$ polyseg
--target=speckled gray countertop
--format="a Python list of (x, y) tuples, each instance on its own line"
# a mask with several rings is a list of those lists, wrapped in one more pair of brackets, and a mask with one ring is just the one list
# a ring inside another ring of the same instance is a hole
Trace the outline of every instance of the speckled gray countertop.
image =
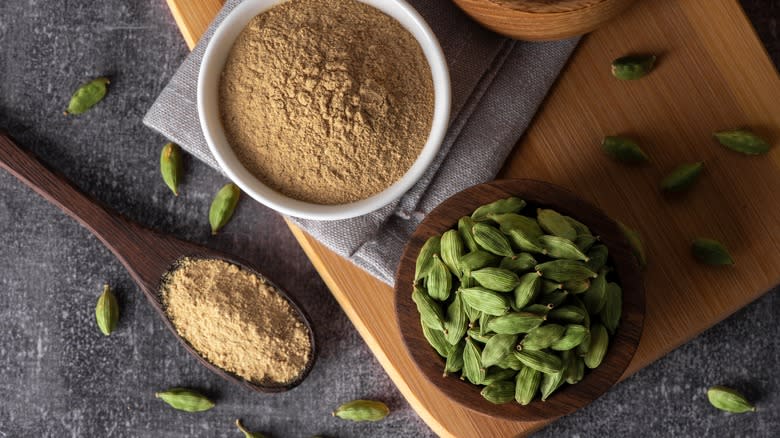
[[(143, 126), (140, 119), (188, 52), (163, 0), (93, 1), (0, 0), (0, 126), (89, 194), (142, 224), (202, 244), (239, 254), (264, 269), (302, 302), (313, 318), (322, 350), (311, 376), (298, 389), (279, 395), (257, 395), (230, 385), (197, 364), (163, 326), (122, 267), (94, 237), (3, 171), (0, 176), (0, 437), (117, 437), (240, 436), (231, 424), (237, 417), (274, 437), (306, 437), (317, 433), (333, 437), (399, 437), (432, 435), (400, 395), (335, 302), (278, 215), (253, 202), (242, 202), (233, 222), (218, 236), (210, 237), (206, 218), (211, 196), (225, 181), (220, 175), (195, 160), (189, 160), (182, 195), (175, 200), (160, 181), (156, 161), (164, 140)], [(777, 320), (780, 304), (776, 290), (632, 377), (586, 408), (540, 431), (539, 436), (714, 436), (771, 437), (780, 429), (780, 394)], [(99, 110), (77, 118), (61, 117), (63, 104), (78, 83), (99, 73), (112, 76), (111, 98), (102, 103)], [(218, 399), (218, 408), (196, 415), (172, 411), (153, 397), (154, 391), (173, 385), (197, 386)], [(359, 397), (385, 399), (394, 413), (377, 424), (350, 424), (331, 419), (330, 412), (340, 402)], [(740, 416), (723, 414), (709, 407), (703, 390), (716, 382), (739, 387), (758, 403), (760, 413)], [(778, 30), (779, 0), (742, 0), (776, 65), (780, 56)], [(116, 288), (123, 314), (117, 332), (107, 339), (94, 326), (94, 304), (102, 283), (108, 281)]]

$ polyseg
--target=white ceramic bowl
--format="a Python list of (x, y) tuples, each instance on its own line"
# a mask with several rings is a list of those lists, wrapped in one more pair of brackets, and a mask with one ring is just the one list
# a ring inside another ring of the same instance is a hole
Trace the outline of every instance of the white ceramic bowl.
[(417, 159), (403, 177), (385, 190), (366, 199), (347, 204), (333, 205), (322, 205), (297, 200), (284, 195), (265, 185), (248, 171), (237, 158), (226, 138), (221, 121), (219, 107), (219, 81), (225, 62), (235, 40), (252, 18), (285, 0), (246, 0), (228, 14), (216, 30), (205, 51), (198, 78), (198, 107), (201, 126), (210, 150), (227, 176), (252, 198), (281, 213), (295, 217), (320, 220), (332, 220), (356, 217), (376, 210), (394, 201), (411, 188), (430, 165), (439, 150), (448, 126), (451, 102), (450, 80), (446, 62), (440, 46), (433, 33), (420, 15), (403, 0), (360, 0), (394, 18), (416, 38), (426, 57), (432, 73), (434, 92), (434, 111), (431, 129), (426, 143)]

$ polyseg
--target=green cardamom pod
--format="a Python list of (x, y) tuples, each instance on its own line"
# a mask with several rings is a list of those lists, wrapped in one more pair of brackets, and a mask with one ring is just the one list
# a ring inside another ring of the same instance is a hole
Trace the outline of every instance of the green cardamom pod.
[(429, 238), (422, 246), (416, 260), (415, 273), (414, 280), (416, 284), (420, 278), (426, 277), (433, 263), (433, 255), (440, 253), (440, 248), (441, 236), (436, 235)]
[(241, 192), (237, 185), (232, 183), (228, 183), (219, 190), (212, 202), (209, 214), (209, 221), (211, 226), (212, 234), (215, 234), (227, 224), (231, 218), (235, 210), (239, 200)]
[(378, 421), (384, 419), (390, 412), (388, 407), (383, 403), (379, 401), (367, 400), (355, 400), (343, 404), (336, 409), (332, 415), (339, 418), (356, 422), (369, 421)]
[(489, 219), (498, 224), (503, 233), (508, 234), (510, 230), (516, 230), (527, 236), (531, 241), (544, 234), (544, 233), (537, 221), (533, 218), (526, 216), (513, 213), (506, 213), (504, 214), (493, 214), (489, 216)]
[(609, 333), (614, 334), (618, 326), (622, 311), (622, 289), (615, 283), (611, 282), (607, 283), (606, 290), (605, 303), (599, 314), (601, 321), (609, 332)]
[(513, 256), (514, 253), (508, 240), (499, 230), (492, 226), (485, 223), (476, 223), (472, 230), (476, 241), (479, 246), (486, 251), (501, 256)]
[(548, 373), (543, 374), (540, 385), (541, 399), (542, 401), (546, 401), (549, 396), (555, 391), (564, 383), (565, 369), (563, 369), (560, 371), (555, 373), (547, 374)]
[(531, 272), (523, 275), (519, 278), (519, 282), (514, 291), (513, 305), (515, 309), (519, 310), (527, 306), (534, 301), (540, 290), (542, 285), (541, 277), (535, 272)]
[(590, 335), (590, 344), (587, 352), (584, 357), (585, 365), (589, 368), (594, 369), (600, 365), (606, 353), (609, 342), (609, 337), (606, 329), (603, 325), (596, 323), (591, 326)]
[(561, 290), (564, 288), (562, 283), (550, 281), (548, 280), (542, 279), (541, 284), (541, 292), (546, 294), (552, 292)]
[(600, 239), (592, 235), (588, 234), (578, 234), (577, 238), (575, 239), (574, 243), (581, 251), (586, 252)]
[(528, 332), (521, 341), (517, 348), (522, 351), (541, 350), (548, 348), (554, 343), (563, 337), (566, 329), (562, 326), (557, 324), (544, 324)]
[(564, 380), (570, 384), (576, 384), (584, 377), (584, 361), (571, 350), (561, 352), (561, 358), (564, 364)]
[(592, 236), (590, 229), (586, 225), (579, 221), (569, 216), (563, 216), (564, 218), (574, 229), (578, 237), (581, 236)]
[(510, 354), (501, 358), (499, 362), (496, 366), (500, 368), (513, 370), (518, 371), (522, 369), (523, 367), (522, 363), (513, 355), (515, 354)]
[(511, 229), (506, 232), (507, 236), (514, 245), (521, 250), (542, 254), (546, 254), (546, 251), (538, 241), (538, 238), (530, 236), (517, 229)]
[(438, 254), (433, 254), (433, 260), (426, 278), (426, 284), (429, 295), (433, 298), (440, 301), (444, 301), (449, 298), (452, 287), (452, 277), (447, 265), (443, 262)]
[(470, 338), (466, 338), (463, 356), (463, 377), (467, 379), (472, 383), (478, 385), (482, 383), (486, 374), (486, 370), (481, 361), (481, 350)]
[(481, 312), (478, 322), (480, 335), (484, 336), (490, 333), (487, 327), (490, 320), (491, 320), (495, 317), (487, 313)]
[(578, 294), (586, 292), (590, 288), (592, 283), (590, 279), (585, 279), (583, 280), (576, 280), (568, 281), (563, 283), (563, 288), (573, 294)]
[(562, 337), (557, 340), (550, 345), (550, 349), (558, 351), (565, 351), (572, 350), (584, 341), (589, 331), (588, 329), (581, 325), (575, 324), (570, 324), (565, 327), (565, 331)]
[[(468, 322), (469, 327), (473, 326), (473, 325), (480, 317), (481, 313), (479, 310), (475, 309), (468, 305), (463, 300), (460, 296), (462, 308), (466, 315)], [(461, 283), (461, 288), (476, 287), (475, 281)], [(469, 283), (475, 283), (472, 285), (465, 286)], [(458, 294), (461, 292), (455, 292)]]
[(460, 218), (457, 225), (457, 229), (468, 251), (473, 252), (479, 250), (479, 248), (474, 238), (472, 229), (473, 229), (475, 222), (469, 216), (465, 216)]
[(84, 113), (102, 100), (107, 93), (107, 86), (110, 82), (106, 77), (100, 77), (80, 86), (74, 93), (71, 98), (67, 110), (63, 113), (66, 115), (76, 115)]
[(486, 342), (482, 352), (481, 358), (483, 366), (489, 367), (497, 364), (503, 356), (512, 353), (517, 343), (518, 335), (514, 334), (497, 334), (493, 336)]
[(429, 343), (437, 352), (441, 357), (447, 357), (450, 349), (450, 344), (441, 330), (430, 328), (421, 318), (421, 323), (423, 334), (426, 339)]
[(494, 291), (505, 292), (513, 291), (519, 282), (518, 275), (509, 270), (499, 268), (487, 267), (472, 272), (471, 275), (481, 286)]
[(160, 159), (160, 172), (165, 183), (176, 196), (178, 196), (178, 186), (181, 180), (183, 171), (181, 150), (175, 143), (168, 143), (162, 148)]
[(548, 233), (557, 236), (562, 237), (571, 241), (575, 240), (577, 236), (577, 233), (569, 221), (561, 214), (551, 209), (541, 209), (537, 209), (537, 220), (541, 228)]
[(516, 334), (527, 333), (541, 325), (547, 316), (526, 312), (513, 312), (502, 316), (499, 316), (490, 320), (487, 325), (487, 329), (492, 332), (499, 334)]
[(586, 264), (591, 271), (597, 272), (605, 266), (608, 260), (608, 249), (605, 245), (601, 244), (595, 244), (588, 250), (587, 255), (590, 260)]
[[(517, 373), (517, 370), (510, 369), (506, 369), (495, 367), (491, 367), (487, 370), (483, 385), (489, 385), (498, 382), (507, 381), (511, 381), (512, 385), (512, 390), (514, 394), (514, 378)], [(507, 356), (512, 356), (511, 354)]]
[(462, 299), (467, 305), (488, 315), (500, 316), (505, 314), (509, 311), (510, 306), (507, 298), (500, 293), (480, 287), (460, 289)]
[(467, 317), (460, 292), (456, 292), (455, 296), (447, 309), (447, 318), (445, 322), (445, 328), (448, 330), (446, 338), (450, 344), (457, 344), (462, 339), (466, 332), (467, 328)]
[(569, 295), (569, 292), (565, 290), (556, 291), (540, 295), (536, 300), (538, 304), (546, 305), (550, 310), (562, 304), (566, 300)]
[(577, 324), (583, 322), (586, 316), (587, 312), (576, 305), (565, 305), (552, 309), (548, 314), (548, 319), (564, 322)]
[(524, 365), (546, 374), (552, 374), (557, 373), (563, 370), (563, 364), (560, 358), (556, 355), (539, 350), (528, 351), (524, 350), (522, 351), (517, 351), (513, 353)]
[(245, 438), (265, 438), (265, 435), (261, 433), (257, 432), (251, 432), (245, 428), (242, 424), (240, 419), (237, 419), (235, 423), (237, 427), (245, 436)]
[(485, 399), (494, 404), (502, 404), (510, 402), (514, 399), (515, 391), (515, 383), (511, 381), (502, 381), (498, 382), (492, 383), (483, 388), (480, 393)]
[(460, 235), (457, 230), (449, 230), (442, 235), (440, 245), (440, 254), (443, 261), (447, 266), (452, 274), (459, 278), (463, 275), (460, 266), (460, 260), (465, 251), (465, 247)]
[(478, 208), (472, 213), (471, 218), (477, 222), (488, 220), (490, 215), (494, 214), (517, 213), (521, 211), (526, 205), (525, 201), (516, 197), (510, 197), (508, 198), (499, 200), (482, 206)]
[(542, 378), (542, 373), (535, 369), (524, 365), (517, 374), (515, 385), (515, 400), (520, 404), (524, 406), (529, 404), (533, 399), (539, 389)]
[(451, 347), (446, 357), (444, 372), (445, 378), (448, 373), (453, 373), (461, 371), (463, 367), (463, 353), (465, 346), (465, 340), (460, 340), (457, 344)]
[(470, 252), (461, 257), (459, 265), (462, 271), (470, 275), (472, 271), (497, 264), (500, 259), (496, 255), (480, 250)]
[(542, 276), (553, 281), (563, 282), (577, 280), (583, 280), (589, 278), (596, 278), (597, 274), (591, 270), (584, 262), (572, 260), (559, 259), (543, 263), (536, 265), (534, 269), (542, 274)]
[(693, 241), (691, 248), (693, 255), (699, 262), (710, 265), (733, 265), (734, 262), (726, 247), (721, 243), (713, 239), (699, 238)]
[(111, 290), (109, 285), (105, 283), (102, 294), (98, 298), (95, 310), (97, 324), (100, 330), (104, 335), (109, 336), (115, 329), (119, 319), (119, 307), (115, 296)]
[(546, 318), (546, 315), (556, 306), (549, 304), (533, 304), (523, 308), (521, 312), (526, 312), (542, 316)]
[(478, 329), (469, 329), (466, 334), (475, 341), (485, 344), (496, 334), (492, 334), (485, 332), (484, 334)]
[(733, 389), (722, 386), (713, 386), (707, 390), (707, 396), (709, 401), (712, 406), (720, 410), (732, 413), (738, 413), (755, 412), (756, 410), (755, 406), (748, 401), (744, 395)]
[(499, 268), (506, 269), (519, 274), (529, 271), (539, 262), (531, 255), (527, 253), (520, 253), (511, 257), (504, 257), (499, 264)]
[(214, 407), (215, 403), (204, 395), (194, 390), (178, 387), (155, 393), (155, 397), (159, 398), (175, 409), (188, 412), (199, 412), (208, 410)]
[(587, 310), (587, 308), (583, 301), (576, 296), (571, 297), (572, 305), (576, 306), (580, 308), (584, 316), (583, 320), (581, 324), (585, 326), (586, 328), (590, 328), (590, 315)]
[(547, 250), (547, 254), (552, 257), (562, 259), (580, 260), (586, 262), (590, 259), (572, 241), (562, 237), (549, 235), (544, 235), (539, 238), (539, 242), (543, 248)]
[(656, 59), (656, 55), (630, 55), (617, 58), (612, 62), (611, 67), (612, 75), (616, 78), (622, 80), (636, 80), (645, 76), (653, 69)]
[(420, 287), (414, 287), (412, 295), (412, 299), (415, 303), (420, 314), (423, 325), (446, 333), (446, 329), (444, 326), (444, 320), (441, 307)]
[(592, 315), (598, 314), (604, 306), (606, 301), (606, 290), (607, 284), (606, 277), (606, 273), (603, 268), (598, 275), (593, 281), (590, 288), (581, 296), (588, 312)]
[(743, 129), (733, 129), (715, 132), (714, 137), (723, 146), (734, 151), (749, 155), (757, 155), (767, 153), (770, 149), (770, 144), (765, 140), (749, 130)]
[(645, 153), (635, 141), (629, 138), (618, 136), (606, 136), (602, 143), (602, 148), (606, 154), (618, 161), (630, 164), (636, 164), (648, 161), (648, 157)]
[(703, 170), (703, 162), (695, 162), (697, 163), (685, 164), (677, 167), (662, 180), (660, 184), (661, 190), (667, 192), (679, 192), (687, 189), (692, 186), (699, 177)]
[(647, 259), (644, 245), (638, 232), (628, 227), (618, 220), (617, 222), (624, 236), (628, 242), (640, 267), (644, 269), (647, 263)]

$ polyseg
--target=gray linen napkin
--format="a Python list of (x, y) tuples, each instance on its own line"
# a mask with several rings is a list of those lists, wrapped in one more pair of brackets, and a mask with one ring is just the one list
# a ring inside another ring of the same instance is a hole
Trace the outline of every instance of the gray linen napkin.
[[(546, 94), (577, 44), (577, 39), (554, 42), (535, 43), (512, 41), (487, 31), (471, 20), (449, 1), (435, 0), (408, 0), (426, 20), (438, 38), (447, 59), (451, 75), (453, 99), (451, 124), (440, 151), (434, 162), (418, 183), (396, 202), (372, 213), (357, 218), (335, 221), (316, 221), (293, 218), (294, 222), (321, 242), (386, 283), (392, 285), (395, 270), (405, 242), (426, 214), (449, 196), (472, 185), (493, 179), (519, 138), (525, 130)], [(199, 67), (205, 48), (217, 25), (241, 0), (228, 0), (220, 13), (145, 116), (144, 123), (180, 145), (199, 159), (218, 169), (218, 165), (210, 153), (201, 130), (196, 105), (196, 87)]]

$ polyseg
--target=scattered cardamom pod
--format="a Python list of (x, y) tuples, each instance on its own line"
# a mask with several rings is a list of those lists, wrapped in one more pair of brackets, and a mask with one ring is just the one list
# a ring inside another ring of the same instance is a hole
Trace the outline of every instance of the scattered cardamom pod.
[(601, 145), (604, 152), (614, 159), (625, 163), (634, 164), (642, 163), (648, 161), (648, 158), (646, 154), (634, 140), (625, 137), (617, 136), (606, 136)]
[(514, 253), (508, 240), (500, 231), (492, 226), (485, 223), (476, 223), (472, 230), (476, 241), (479, 246), (486, 251), (501, 256), (513, 256)]
[(557, 355), (538, 350), (528, 351), (524, 350), (522, 351), (517, 351), (513, 353), (524, 365), (546, 374), (552, 374), (557, 373), (563, 370), (563, 364), (561, 360)]
[(566, 351), (571, 350), (576, 347), (585, 340), (586, 337), (589, 332), (588, 329), (581, 325), (575, 324), (570, 324), (565, 327), (565, 331), (562, 337), (555, 341), (550, 346), (551, 349), (557, 351)]
[(524, 406), (529, 404), (533, 399), (536, 393), (539, 389), (542, 378), (542, 373), (534, 368), (526, 366), (523, 366), (516, 375), (515, 400), (520, 404)]
[(457, 229), (468, 251), (473, 252), (479, 250), (479, 248), (474, 238), (472, 229), (475, 223), (469, 216), (465, 216), (460, 218), (457, 225)]
[(232, 216), (235, 210), (239, 200), (241, 192), (237, 185), (232, 183), (228, 183), (219, 190), (213, 200), (210, 208), (209, 217), (212, 233), (214, 235), (228, 223)]
[(421, 318), (421, 323), (423, 334), (428, 342), (440, 356), (447, 357), (449, 353), (451, 345), (450, 344), (442, 331), (429, 327)]
[(597, 274), (588, 268), (584, 262), (572, 260), (560, 259), (546, 262), (535, 266), (535, 270), (544, 277), (553, 281), (564, 282), (576, 280), (583, 280), (589, 278), (596, 278)]
[(188, 412), (200, 412), (208, 410), (215, 406), (214, 402), (204, 395), (194, 390), (185, 388), (175, 387), (167, 390), (155, 393), (155, 397), (159, 398), (175, 409)]
[(423, 325), (442, 332), (446, 333), (447, 331), (444, 325), (444, 320), (441, 307), (420, 287), (414, 287), (412, 295), (412, 299), (415, 303), (420, 314)]
[(699, 177), (703, 170), (703, 162), (697, 162), (695, 163), (685, 164), (677, 167), (661, 181), (660, 186), (661, 190), (667, 192), (679, 192), (687, 189), (692, 186)]
[(100, 77), (82, 85), (75, 91), (70, 100), (67, 109), (64, 113), (66, 115), (78, 115), (84, 113), (102, 100), (105, 96), (107, 92), (107, 86), (110, 82), (106, 77)]
[(441, 236), (436, 235), (431, 237), (425, 242), (421, 248), (416, 261), (414, 282), (417, 283), (419, 280), (427, 275), (433, 262), (433, 255), (440, 253), (440, 248)]
[(506, 314), (510, 308), (509, 302), (507, 298), (501, 294), (485, 288), (479, 287), (468, 288), (460, 289), (460, 293), (463, 300), (467, 305), (482, 312), (487, 315), (491, 315), (498, 316)]
[(647, 258), (644, 245), (638, 232), (628, 227), (620, 221), (617, 221), (618, 225), (626, 239), (630, 245), (640, 267), (643, 269), (647, 266)]
[(168, 143), (162, 148), (160, 159), (160, 169), (161, 175), (165, 183), (176, 196), (179, 194), (178, 187), (182, 177), (182, 156), (180, 148), (175, 143)]
[(493, 336), (486, 342), (482, 352), (481, 358), (483, 366), (488, 367), (495, 365), (506, 355), (512, 353), (517, 343), (518, 335), (514, 334), (497, 334)]
[(562, 338), (566, 330), (563, 326), (556, 324), (544, 324), (528, 332), (517, 347), (523, 351), (540, 350), (548, 348), (555, 342)]
[(518, 285), (514, 288), (513, 307), (517, 310), (522, 309), (532, 303), (537, 296), (542, 286), (542, 281), (540, 276), (534, 272), (525, 274), (519, 278)]
[(263, 434), (259, 432), (251, 432), (245, 428), (242, 424), (240, 418), (235, 421), (236, 426), (245, 436), (245, 438), (265, 438), (267, 437)]
[(515, 381), (504, 381), (494, 382), (484, 387), (480, 393), (485, 399), (494, 404), (503, 404), (512, 401), (515, 397)]
[(757, 155), (767, 153), (770, 149), (770, 144), (765, 140), (754, 133), (746, 129), (732, 129), (715, 132), (713, 135), (718, 142), (725, 147), (734, 151), (749, 155)]
[(514, 197), (509, 197), (509, 198), (498, 200), (482, 206), (478, 208), (472, 213), (471, 218), (476, 222), (488, 220), (488, 216), (492, 214), (519, 213), (526, 205), (526, 202), (520, 198)]
[(429, 295), (433, 298), (440, 301), (444, 301), (449, 298), (452, 287), (452, 277), (447, 265), (443, 262), (438, 254), (434, 254), (432, 264), (426, 277), (426, 284)]
[(655, 55), (631, 55), (618, 58), (613, 61), (611, 65), (611, 72), (614, 77), (621, 80), (636, 80), (645, 76), (653, 69), (656, 59), (657, 59)]
[(707, 396), (709, 401), (712, 406), (720, 410), (732, 413), (738, 413), (755, 412), (756, 410), (755, 406), (748, 401), (740, 392), (730, 388), (722, 386), (713, 386), (707, 390)]
[(733, 265), (734, 262), (727, 249), (723, 244), (713, 239), (702, 238), (698, 238), (693, 241), (691, 248), (693, 255), (699, 262), (710, 265)]
[(518, 275), (509, 270), (499, 268), (487, 267), (472, 272), (471, 275), (481, 286), (494, 291), (505, 292), (513, 291), (519, 282)]
[(562, 237), (550, 235), (542, 235), (538, 240), (542, 247), (547, 250), (547, 254), (552, 257), (562, 259), (580, 260), (585, 262), (589, 261), (588, 256), (582, 252), (580, 248), (572, 241)]
[(481, 361), (481, 350), (470, 338), (466, 338), (466, 342), (463, 354), (463, 377), (464, 377), (474, 384), (481, 384), (485, 378), (486, 370)]
[(354, 400), (340, 405), (331, 415), (343, 419), (357, 422), (370, 421), (378, 421), (384, 419), (390, 412), (388, 407), (383, 403), (379, 401), (367, 400)]
[(590, 344), (587, 352), (584, 357), (585, 365), (589, 368), (594, 369), (600, 365), (607, 351), (609, 342), (609, 337), (606, 329), (603, 325), (596, 323), (591, 326), (590, 333)]
[(466, 313), (460, 292), (456, 292), (455, 296), (447, 309), (447, 318), (445, 322), (445, 327), (447, 330), (446, 338), (449, 343), (455, 345), (463, 338), (467, 330), (467, 317)]
[(464, 244), (459, 232), (456, 230), (449, 230), (442, 235), (440, 245), (440, 253), (442, 261), (446, 264), (452, 274), (459, 278), (463, 275), (460, 266), (460, 260), (464, 253)]
[(119, 319), (119, 307), (115, 296), (112, 292), (109, 285), (105, 283), (102, 294), (99, 297), (97, 302), (95, 311), (97, 324), (100, 330), (104, 335), (108, 336), (114, 331)]
[(490, 320), (487, 325), (487, 329), (492, 332), (499, 334), (516, 334), (527, 333), (541, 325), (546, 318), (545, 316), (527, 312), (513, 312), (502, 316), (499, 316)]
[(571, 241), (575, 240), (577, 236), (577, 233), (569, 221), (561, 214), (553, 210), (539, 208), (541, 209), (537, 209), (537, 220), (541, 228), (548, 233), (557, 236), (562, 237)]
[(510, 270), (518, 274), (531, 270), (538, 262), (533, 256), (527, 253), (520, 253), (510, 257), (503, 257), (499, 265), (499, 268)]

